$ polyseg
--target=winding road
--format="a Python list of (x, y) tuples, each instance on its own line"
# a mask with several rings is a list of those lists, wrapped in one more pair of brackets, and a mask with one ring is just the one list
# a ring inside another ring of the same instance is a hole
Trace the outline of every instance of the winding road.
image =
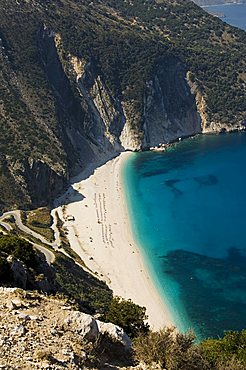
[(53, 264), (55, 260), (55, 256), (53, 252), (52, 252), (48, 249), (42, 246), (35, 243), (33, 243), (34, 248), (38, 250), (45, 255), (46, 260), (49, 265)]
[[(19, 210), (14, 210), (16, 211), (10, 211), (6, 212), (1, 216), (0, 217), (0, 225), (2, 225), (7, 231), (11, 231), (12, 229), (11, 225), (8, 223), (3, 221), (7, 218), (11, 216), (14, 217), (16, 225), (18, 228), (27, 234), (34, 237), (44, 244), (48, 245), (54, 249), (56, 251), (57, 251), (59, 247), (58, 246), (55, 242), (50, 242), (44, 237), (38, 233), (32, 230), (22, 223), (21, 216), (21, 214)], [(45, 255), (46, 260), (49, 265), (53, 263), (55, 260), (55, 254), (47, 248), (36, 243), (31, 242), (34, 247), (35, 248)]]

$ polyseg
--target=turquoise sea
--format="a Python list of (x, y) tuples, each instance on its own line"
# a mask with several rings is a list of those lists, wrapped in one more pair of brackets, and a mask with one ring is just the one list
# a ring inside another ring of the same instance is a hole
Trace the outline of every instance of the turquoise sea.
[(223, 334), (224, 330), (239, 330), (246, 327), (246, 169), (245, 163), (246, 153), (246, 132), (216, 135), (202, 135), (185, 140), (164, 153), (146, 152), (133, 154), (125, 166), (124, 171), (125, 185), (133, 231), (158, 290), (169, 306), (174, 318), (176, 326), (183, 331), (192, 327), (199, 338), (216, 337)]
[(219, 5), (204, 7), (204, 11), (205, 10), (211, 13), (218, 14), (223, 14), (222, 20), (232, 25), (242, 29), (246, 31), (246, 4), (228, 4), (226, 5)]

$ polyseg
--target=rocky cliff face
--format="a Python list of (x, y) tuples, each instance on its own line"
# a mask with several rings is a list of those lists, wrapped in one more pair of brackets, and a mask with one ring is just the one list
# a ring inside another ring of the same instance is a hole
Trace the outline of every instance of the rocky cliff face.
[(32, 203), (33, 205), (37, 204), (44, 205), (51, 201), (55, 195), (61, 191), (64, 187), (68, 178), (65, 172), (61, 170), (61, 172), (45, 162), (45, 160), (35, 160), (31, 158), (23, 160), (14, 160), (10, 158), (6, 158), (7, 166), (10, 173), (17, 186), (22, 193), (26, 200), (24, 204)]
[[(131, 104), (125, 104), (121, 100), (119, 96), (112, 95), (102, 77), (102, 72), (96, 65), (95, 60), (91, 60), (87, 62), (83, 59), (68, 54), (64, 59), (64, 55), (61, 51), (63, 47), (61, 37), (53, 32), (44, 27), (40, 32), (39, 38), (42, 40), (41, 47), (42, 58), (50, 82), (58, 98), (58, 103), (61, 109), (65, 109), (67, 115), (72, 121), (71, 125), (62, 125), (62, 133), (61, 138), (63, 141), (72, 163), (72, 174), (77, 172), (79, 167), (74, 164), (74, 158), (83, 169), (89, 163), (93, 161), (102, 161), (120, 152), (128, 149), (133, 150), (137, 150), (141, 148), (141, 141), (139, 131), (133, 128), (134, 114), (133, 109), (131, 114)], [(46, 61), (49, 55), (49, 62)]]
[(1, 4), (0, 45), (1, 89), (0, 112), (0, 171), (0, 209), (46, 204), (60, 192), (70, 177), (78, 173), (92, 162), (101, 163), (124, 150), (140, 150), (202, 132), (242, 129), (245, 118), (245, 34), (224, 25), (217, 19), (208, 15), (188, 0), (172, 2), (168, 0), (153, 1), (88, 1), (60, 0), (56, 3), (44, 2), (37, 0), (25, 1), (3, 0)]
[(201, 132), (201, 116), (197, 109), (195, 97), (191, 90), (186, 78), (186, 67), (178, 60), (174, 58), (160, 61), (156, 67), (153, 77), (147, 84), (145, 98), (144, 123), (143, 127), (144, 131), (143, 145), (147, 147), (159, 145), (159, 143), (165, 143), (170, 142), (178, 138), (193, 135)]
[[(50, 83), (55, 91), (60, 109), (72, 110), (66, 112), (73, 120), (73, 125), (67, 126), (63, 125), (61, 138), (66, 146), (71, 158), (75, 159), (82, 167), (92, 160), (98, 160), (125, 150), (140, 150), (175, 140), (180, 137), (193, 135), (201, 132), (201, 116), (197, 109), (195, 95), (186, 79), (186, 68), (183, 63), (176, 58), (161, 59), (154, 68), (151, 80), (147, 81), (143, 100), (144, 110), (143, 117), (140, 117), (140, 112), (136, 112), (132, 101), (124, 102), (120, 96), (114, 95), (110, 92), (93, 60), (88, 62), (70, 55), (64, 61), (64, 56), (58, 51), (62, 46), (62, 40), (60, 36), (44, 27), (40, 32), (42, 58)], [(73, 86), (76, 90), (76, 97), (68, 80), (72, 81)], [(75, 173), (78, 167), (72, 166)], [(78, 149), (75, 156), (74, 148)]]

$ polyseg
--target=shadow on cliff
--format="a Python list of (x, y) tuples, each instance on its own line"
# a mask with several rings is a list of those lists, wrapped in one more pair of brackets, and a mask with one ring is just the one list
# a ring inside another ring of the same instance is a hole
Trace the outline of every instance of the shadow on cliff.
[(79, 202), (85, 199), (85, 196), (78, 190), (73, 188), (73, 184), (71, 181), (58, 195), (53, 201), (52, 204), (52, 208), (55, 208), (78, 202)]
[(65, 188), (63, 192), (54, 200), (53, 205), (55, 208), (64, 205), (66, 205), (84, 200), (86, 198), (85, 197), (82, 193), (77, 190), (73, 188), (73, 184), (75, 184), (87, 179), (88, 178), (94, 174), (97, 169), (104, 165), (109, 161), (113, 159), (118, 157), (121, 153), (112, 153), (110, 154), (100, 161), (91, 163), (82, 171), (75, 176), (70, 178), (70, 183), (67, 188)]
[(85, 196), (75, 189), (74, 189), (71, 184), (64, 192), (61, 196), (57, 198), (54, 202), (55, 207), (66, 205), (73, 203), (75, 203), (81, 201), (85, 199)]

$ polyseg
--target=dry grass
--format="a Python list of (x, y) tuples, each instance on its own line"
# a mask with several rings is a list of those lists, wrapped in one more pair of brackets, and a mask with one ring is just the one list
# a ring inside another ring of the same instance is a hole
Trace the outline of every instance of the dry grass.
[(24, 224), (34, 231), (45, 237), (47, 240), (52, 241), (54, 240), (54, 233), (51, 227), (53, 220), (49, 209), (45, 207), (41, 208), (38, 208), (38, 209), (27, 212), (22, 212), (22, 220)]

